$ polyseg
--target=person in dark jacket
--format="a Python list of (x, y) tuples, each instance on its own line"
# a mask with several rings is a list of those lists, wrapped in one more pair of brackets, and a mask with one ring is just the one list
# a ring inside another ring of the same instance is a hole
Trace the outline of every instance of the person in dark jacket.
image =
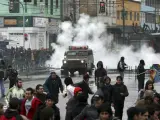
[(145, 64), (144, 60), (140, 60), (139, 67), (138, 65), (137, 72), (138, 86), (138, 91), (141, 91), (139, 90), (144, 89), (145, 75), (145, 69), (144, 68)]
[(59, 88), (60, 90), (63, 94), (63, 88), (64, 90), (60, 77), (58, 75), (57, 76), (55, 72), (52, 72), (48, 79), (46, 80), (43, 86), (44, 86), (44, 91), (51, 95), (52, 96), (57, 98), (56, 102), (55, 100), (56, 104), (57, 104), (59, 100)]
[[(79, 101), (78, 102), (77, 96), (81, 94), (82, 94), (82, 89), (79, 87), (75, 87), (74, 92), (74, 97), (70, 98), (68, 102), (66, 104), (66, 113), (65, 120), (72, 120), (73, 119), (72, 112), (74, 108), (75, 110), (75, 108)], [(86, 96), (85, 95), (85, 97), (86, 97)]]
[(20, 102), (18, 98), (12, 98), (9, 103), (9, 108), (5, 111), (4, 116), (3, 114), (0, 118), (0, 120), (7, 119), (12, 119), (14, 116), (16, 119), (17, 120), (23, 120), (23, 119), (20, 115), (18, 111), (18, 110), (20, 106), (19, 107), (19, 102)]
[(129, 95), (128, 90), (126, 86), (126, 85), (123, 84), (122, 79), (124, 79), (120, 76), (117, 76), (116, 80), (117, 78), (117, 80), (115, 85), (113, 85), (113, 89), (112, 100), (113, 104), (112, 105), (114, 106), (115, 112), (115, 117), (117, 117), (122, 120), (123, 112), (125, 97), (127, 97)]
[[(45, 117), (48, 118), (49, 118), (52, 110), (53, 112), (53, 116), (51, 117), (55, 119), (52, 120), (60, 120), (60, 113), (59, 109), (56, 105), (54, 101), (56, 100), (56, 98), (51, 96), (51, 95), (48, 94), (46, 97), (46, 99), (45, 104), (41, 104), (37, 109), (36, 114), (35, 112), (33, 120), (42, 120), (40, 118), (44, 116), (47, 116)], [(48, 109), (49, 113), (48, 111), (48, 115), (47, 112), (45, 112), (45, 114), (46, 115), (42, 114), (44, 109), (46, 109), (45, 111), (47, 111), (47, 109), (45, 108), (53, 108), (50, 110)]]
[(86, 120), (84, 119), (89, 120), (95, 120), (99, 118), (99, 115), (98, 110), (100, 106), (104, 103), (104, 99), (103, 96), (95, 95), (93, 98), (93, 104), (91, 105), (87, 105), (78, 116), (77, 116), (72, 120)]
[(122, 78), (122, 82), (124, 78), (124, 72), (127, 67), (127, 65), (124, 60), (126, 59), (123, 57), (122, 56), (119, 62), (118, 61), (117, 69), (119, 73)]
[(99, 120), (112, 120), (113, 116), (111, 115), (113, 114), (112, 111), (111, 106), (106, 103), (103, 103), (100, 107), (98, 111), (99, 111)]
[(35, 96), (40, 100), (41, 100), (42, 103), (45, 103), (46, 97), (46, 93), (45, 95), (43, 85), (39, 84), (36, 86), (36, 95)]
[(88, 104), (87, 105), (87, 100), (86, 96), (82, 93), (80, 94), (75, 98), (79, 101), (78, 102), (72, 112), (72, 118), (74, 118), (78, 115), (80, 114), (78, 113), (82, 113), (81, 112)]
[(5, 92), (4, 83), (4, 79), (5, 75), (4, 77), (5, 69), (5, 64), (4, 60), (0, 59), (0, 87), (1, 93), (1, 97), (5, 97)]
[(90, 76), (87, 74), (86, 73), (83, 77), (83, 81), (76, 84), (75, 85), (76, 87), (80, 87), (82, 90), (82, 92), (86, 95), (87, 99), (89, 95), (87, 94), (94, 94), (92, 90), (90, 88), (88, 84)]
[(103, 79), (106, 75), (107, 77), (107, 72), (103, 67), (103, 62), (101, 61), (100, 60), (97, 64), (97, 68), (95, 72), (95, 84), (97, 85), (97, 89), (99, 89), (99, 86), (100, 88), (102, 84), (103, 86)]
[(102, 88), (101, 89), (104, 95), (104, 102), (106, 102), (110, 103), (110, 106), (112, 102), (112, 98), (113, 86), (111, 85), (111, 81), (110, 77), (106, 76), (104, 79), (104, 84)]
[(11, 65), (9, 65), (7, 71), (6, 70), (6, 75), (4, 79), (5, 81), (8, 77), (9, 78), (10, 84), (9, 85), (9, 89), (13, 87), (15, 85), (18, 78), (18, 76), (17, 78), (18, 74), (17, 70), (13, 69)]

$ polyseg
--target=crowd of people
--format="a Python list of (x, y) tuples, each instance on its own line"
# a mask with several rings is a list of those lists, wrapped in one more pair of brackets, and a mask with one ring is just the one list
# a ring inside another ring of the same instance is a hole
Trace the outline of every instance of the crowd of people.
[[(63, 84), (60, 77), (54, 72), (51, 72), (50, 76), (46, 80), (43, 85), (39, 84), (34, 88), (28, 88), (24, 90), (22, 84), (22, 80), (19, 78), (15, 78), (14, 83), (12, 83), (8, 92), (5, 96), (5, 99), (8, 107), (5, 111), (3, 108), (3, 104), (0, 104), (0, 120), (60, 120), (62, 114), (65, 114), (65, 120), (123, 120), (123, 111), (125, 100), (125, 98), (129, 96), (129, 92), (127, 87), (124, 82), (124, 72), (127, 67), (126, 63), (124, 61), (124, 57), (122, 57), (118, 63), (117, 68), (120, 74), (120, 75), (116, 77), (116, 82), (112, 86), (111, 81), (112, 81), (107, 72), (103, 67), (103, 62), (99, 61), (97, 64), (97, 68), (95, 71), (95, 83), (97, 86), (97, 91), (93, 92), (89, 85), (89, 81), (90, 77), (87, 73), (83, 76), (82, 81), (78, 82), (79, 83), (74, 83), (71, 77), (66, 77)], [(128, 120), (160, 120), (160, 94), (155, 91), (154, 86), (154, 82), (149, 79), (143, 87), (144, 83), (145, 75), (145, 71), (144, 66), (145, 64), (143, 60), (141, 60), (138, 69), (138, 74), (137, 76), (139, 84), (138, 85), (138, 97), (134, 107), (132, 106), (126, 111), (128, 116)], [(59, 108), (56, 106), (59, 102), (59, 97), (60, 91), (65, 99), (67, 99), (66, 108), (66, 113), (61, 113)], [(89, 99), (89, 95), (91, 95), (91, 100)]]
[(7, 48), (0, 51), (0, 58), (3, 58), (6, 62), (9, 66), (10, 65), (14, 66), (15, 69), (23, 71), (27, 69), (31, 69), (30, 70), (34, 68), (44, 66), (46, 61), (50, 59), (50, 58), (54, 52), (54, 50), (43, 49), (39, 50), (35, 50), (27, 49), (27, 50), (22, 47), (18, 47), (20, 48), (15, 48), (7, 49)]

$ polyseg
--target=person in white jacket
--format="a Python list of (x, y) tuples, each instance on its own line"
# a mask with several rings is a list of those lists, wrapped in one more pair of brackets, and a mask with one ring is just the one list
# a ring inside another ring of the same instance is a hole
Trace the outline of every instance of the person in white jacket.
[(19, 99), (20, 100), (22, 100), (24, 97), (25, 91), (22, 86), (22, 80), (20, 79), (18, 79), (16, 83), (16, 85), (9, 89), (8, 94), (7, 92), (5, 99), (6, 97), (6, 101), (7, 105), (8, 103), (10, 100), (10, 99), (15, 97)]
[(67, 95), (68, 99), (69, 99), (73, 97), (74, 96), (74, 92), (75, 86), (74, 88), (73, 82), (71, 77), (66, 77), (68, 78), (65, 78), (64, 82), (66, 86), (66, 92), (64, 92), (63, 96), (66, 97)]

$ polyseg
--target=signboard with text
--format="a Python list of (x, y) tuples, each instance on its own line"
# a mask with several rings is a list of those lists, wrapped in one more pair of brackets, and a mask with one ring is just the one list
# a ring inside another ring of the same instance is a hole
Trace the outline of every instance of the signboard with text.
[(48, 25), (49, 19), (47, 18), (34, 17), (33, 20), (33, 26), (36, 27), (46, 27)]

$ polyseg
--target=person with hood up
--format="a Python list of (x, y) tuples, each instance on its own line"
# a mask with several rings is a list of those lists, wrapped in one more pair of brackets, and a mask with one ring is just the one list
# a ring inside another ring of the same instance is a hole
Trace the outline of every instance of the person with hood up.
[(154, 92), (152, 93), (156, 93), (156, 90), (154, 90), (154, 83), (150, 80), (148, 80), (145, 85), (145, 88), (140, 90), (138, 97), (138, 100), (143, 99), (145, 91), (148, 90), (150, 90)]
[(123, 115), (123, 111), (125, 98), (126, 97), (129, 95), (128, 90), (126, 86), (127, 85), (124, 85), (122, 81), (124, 79), (120, 76), (117, 76), (116, 80), (117, 80), (115, 85), (113, 85), (112, 100), (113, 104), (111, 105), (114, 107), (115, 111), (115, 117), (117, 117), (122, 120)]
[(22, 116), (19, 114), (18, 110), (20, 106), (19, 107), (19, 102), (20, 102), (18, 98), (12, 98), (9, 103), (9, 108), (5, 111), (4, 116), (3, 114), (0, 118), (0, 120), (9, 120), (15, 118), (17, 120), (23, 120)]
[(127, 67), (127, 65), (124, 60), (126, 59), (123, 57), (122, 56), (119, 62), (118, 61), (117, 69), (119, 73), (122, 78), (122, 82), (124, 78), (124, 72)]
[(112, 120), (112, 111), (111, 106), (105, 103), (103, 103), (100, 107), (98, 111), (99, 111), (99, 119), (97, 120)]
[(95, 95), (94, 97), (93, 95), (93, 104), (89, 105), (86, 106), (79, 115), (78, 115), (72, 120), (86, 120), (84, 119), (89, 120), (95, 120), (99, 118), (99, 115), (98, 110), (100, 107), (104, 102), (104, 97), (99, 95)]
[(141, 91), (139, 90), (144, 89), (145, 75), (145, 67), (144, 69), (145, 64), (144, 60), (140, 60), (139, 67), (138, 65), (137, 72), (138, 86), (138, 91)]
[(113, 87), (111, 84), (111, 80), (110, 77), (106, 76), (105, 78), (104, 76), (104, 84), (101, 89), (98, 90), (101, 90), (104, 96), (104, 102), (108, 102), (111, 106), (112, 101), (112, 97)]
[(35, 91), (31, 88), (27, 88), (25, 94), (25, 98), (22, 102), (21, 107), (21, 113), (20, 111), (21, 115), (22, 115), (26, 116), (29, 120), (33, 120), (34, 115), (36, 111), (36, 110), (41, 103), (42, 105), (42, 102), (37, 98), (33, 96), (34, 92)]
[(56, 102), (55, 100), (56, 104), (57, 104), (59, 100), (59, 88), (62, 94), (63, 92), (63, 87), (60, 77), (58, 75), (57, 76), (55, 72), (51, 72), (51, 74), (47, 80), (45, 82), (43, 86), (44, 87), (44, 91), (48, 94), (50, 94), (52, 96), (57, 98)]
[(17, 81), (15, 86), (9, 89), (8, 93), (6, 95), (6, 102), (8, 103), (12, 97), (15, 97), (19, 99), (20, 100), (24, 99), (25, 94), (25, 90), (23, 88), (22, 84), (22, 80), (19, 78)]
[(71, 77), (66, 77), (68, 78), (65, 78), (64, 82), (66, 86), (66, 93), (65, 91), (63, 96), (66, 97), (67, 95), (68, 99), (69, 99), (73, 97), (74, 96), (74, 92), (75, 86), (74, 88), (73, 82)]
[(95, 71), (95, 84), (97, 85), (97, 89), (99, 89), (99, 86), (100, 88), (102, 84), (103, 86), (103, 80), (106, 75), (107, 77), (107, 72), (103, 67), (103, 62), (101, 61), (100, 60), (97, 64), (97, 69)]
[(80, 87), (81, 88), (84, 95), (86, 95), (86, 96), (88, 100), (89, 94), (94, 94), (92, 90), (90, 88), (88, 83), (89, 81), (90, 76), (87, 74), (86, 73), (83, 77), (83, 81), (80, 82), (74, 85), (77, 87)]
[[(66, 113), (65, 120), (72, 120), (73, 119), (72, 112), (74, 108), (75, 108), (79, 101), (78, 101), (77, 97), (81, 94), (82, 94), (82, 89), (79, 87), (75, 87), (74, 92), (74, 97), (70, 98), (68, 102), (66, 104)], [(86, 97), (86, 96), (85, 95), (85, 97)]]

